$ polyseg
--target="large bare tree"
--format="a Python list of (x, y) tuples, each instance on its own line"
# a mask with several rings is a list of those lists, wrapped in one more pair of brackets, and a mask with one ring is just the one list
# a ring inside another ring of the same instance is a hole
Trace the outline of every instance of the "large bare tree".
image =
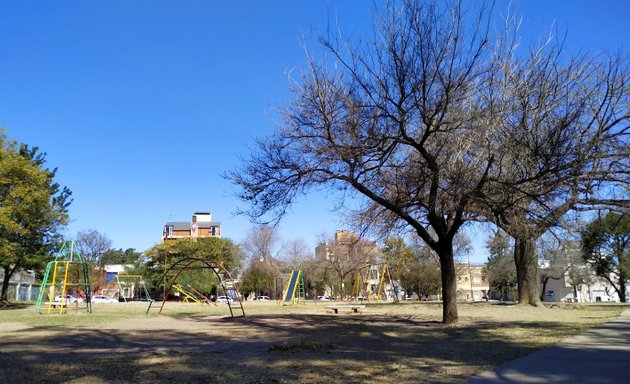
[(478, 144), (480, 138), (486, 137), (489, 126), (478, 118), (477, 97), (486, 73), (488, 16), (483, 9), (466, 20), (460, 3), (443, 5), (430, 2), (390, 2), (385, 13), (376, 18), (374, 38), (367, 44), (334, 38), (323, 38), (320, 43), (328, 55), (322, 65), (309, 56), (307, 69), (294, 89), (295, 100), (282, 109), (282, 123), (275, 134), (259, 141), (256, 152), (238, 170), (226, 175), (242, 188), (238, 195), (252, 206), (247, 212), (253, 219), (264, 222), (279, 220), (297, 197), (313, 188), (326, 187), (340, 192), (341, 197), (359, 198), (361, 205), (357, 210), (369, 228), (386, 232), (409, 227), (434, 250), (440, 259), (443, 297), (443, 323), (457, 322), (456, 282), (453, 249), (453, 238), (470, 217), (469, 206), (483, 187), (492, 158), (485, 145)]
[(488, 114), (488, 122), (495, 128), (489, 140), (495, 152), (490, 178), (482, 195), (488, 209), (484, 214), (515, 239), (514, 258), (516, 262), (519, 300), (522, 304), (541, 305), (539, 291), (538, 260), (535, 244), (537, 239), (554, 226), (571, 210), (583, 210), (613, 205), (628, 205), (628, 196), (617, 193), (627, 188), (630, 177), (630, 148), (628, 142), (630, 119), (629, 97), (630, 76), (627, 58), (617, 55), (584, 55), (566, 58), (561, 44), (554, 38), (550, 38), (540, 46), (524, 47), (518, 43), (518, 20), (507, 18), (506, 34), (497, 41), (494, 67), (484, 88), (485, 97), (482, 106)]
[(281, 249), (280, 241), (280, 237), (275, 227), (267, 225), (262, 225), (251, 228), (248, 232), (246, 238), (239, 244), (247, 259), (257, 259), (261, 262), (272, 264), (277, 264), (279, 253)]
[(313, 251), (309, 249), (309, 248), (305, 241), (301, 239), (297, 239), (286, 243), (283, 248), (283, 260), (289, 268), (297, 270), (302, 268), (308, 261), (312, 259)]
[(246, 236), (239, 245), (247, 260), (247, 267), (245, 275), (248, 284), (251, 284), (255, 291), (261, 289), (263, 285), (267, 285), (265, 293), (275, 298), (279, 297), (281, 288), (276, 286), (275, 282), (278, 280), (284, 268), (284, 264), (279, 258), (282, 246), (280, 237), (276, 228), (268, 225), (260, 225), (254, 227), (249, 230)]
[(96, 266), (102, 266), (101, 258), (105, 252), (111, 248), (113, 243), (107, 236), (93, 229), (88, 229), (90, 230), (79, 231), (76, 236), (76, 244), (78, 249), (85, 261), (89, 262)]

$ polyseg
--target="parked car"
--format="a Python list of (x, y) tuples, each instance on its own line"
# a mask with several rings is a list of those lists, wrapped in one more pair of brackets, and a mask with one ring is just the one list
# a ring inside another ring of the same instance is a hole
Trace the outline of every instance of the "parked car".
[(317, 300), (328, 301), (334, 301), (335, 299), (335, 298), (331, 296), (327, 296), (325, 295), (323, 296), (318, 296)]
[(56, 297), (55, 295), (54, 301), (59, 302), (81, 303), (85, 302), (84, 301), (83, 298), (79, 297), (76, 297), (72, 295), (66, 295), (65, 299), (64, 300), (62, 295), (57, 295)]
[(227, 296), (219, 296), (216, 301), (216, 302), (220, 302), (229, 303), (233, 302), (233, 299)]
[(271, 299), (267, 296), (259, 296), (255, 299), (258, 300), (263, 301), (267, 301)]
[(106, 296), (102, 295), (93, 295), (91, 299), (92, 303), (116, 303), (119, 301), (116, 299), (110, 298)]

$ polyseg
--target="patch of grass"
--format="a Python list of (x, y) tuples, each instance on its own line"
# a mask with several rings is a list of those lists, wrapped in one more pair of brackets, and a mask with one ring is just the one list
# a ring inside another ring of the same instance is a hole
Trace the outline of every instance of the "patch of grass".
[[(244, 302), (246, 317), (231, 319), (227, 305), (203, 305), (166, 302), (161, 316), (156, 309), (146, 316), (147, 303), (133, 302), (95, 305), (91, 314), (69, 310), (66, 315), (35, 313), (33, 306), (0, 310), (0, 373), (9, 382), (46, 382), (51, 372), (64, 372), (78, 382), (184, 382), (279, 383), (312, 382), (316, 383), (445, 382), (464, 382), (468, 376), (506, 362), (617, 317), (628, 305), (559, 305), (552, 308), (535, 308), (489, 303), (458, 303), (460, 322), (454, 325), (441, 325), (442, 307), (436, 303), (369, 304), (363, 314), (328, 314), (325, 303), (316, 302), (287, 306), (272, 302)], [(66, 371), (70, 363), (73, 368), (72, 373)]]
[(317, 340), (307, 337), (299, 337), (298, 339), (286, 340), (279, 343), (274, 343), (268, 350), (268, 352), (302, 352), (306, 351), (313, 352), (323, 352), (328, 353), (335, 348), (334, 344), (330, 342), (322, 340)]
[(70, 305), (65, 314), (60, 314), (58, 309), (51, 309), (49, 312), (47, 307), (42, 306), (41, 313), (36, 313), (34, 304), (23, 305), (22, 308), (10, 311), (0, 310), (0, 323), (6, 322), (19, 323), (32, 327), (89, 327), (101, 324), (115, 321), (140, 317), (145, 317), (146, 305), (140, 306), (135, 303), (117, 303), (113, 304), (103, 304), (93, 305), (92, 313), (88, 313), (85, 306), (76, 308)]

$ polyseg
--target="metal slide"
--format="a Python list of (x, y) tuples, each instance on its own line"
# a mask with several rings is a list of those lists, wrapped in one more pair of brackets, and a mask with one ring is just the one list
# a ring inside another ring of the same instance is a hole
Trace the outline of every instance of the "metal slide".
[(300, 275), (300, 271), (298, 270), (292, 270), (292, 272), (286, 288), (283, 300), (285, 302), (290, 302), (294, 299), (295, 295), (296, 288), (298, 284), (298, 276)]

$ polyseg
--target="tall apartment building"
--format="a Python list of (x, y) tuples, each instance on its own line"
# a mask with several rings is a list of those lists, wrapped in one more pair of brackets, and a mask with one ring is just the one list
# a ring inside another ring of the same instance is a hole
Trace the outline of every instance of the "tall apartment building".
[(212, 214), (209, 212), (195, 212), (190, 222), (168, 222), (164, 225), (162, 237), (164, 241), (187, 238), (221, 237), (221, 222), (212, 221)]

